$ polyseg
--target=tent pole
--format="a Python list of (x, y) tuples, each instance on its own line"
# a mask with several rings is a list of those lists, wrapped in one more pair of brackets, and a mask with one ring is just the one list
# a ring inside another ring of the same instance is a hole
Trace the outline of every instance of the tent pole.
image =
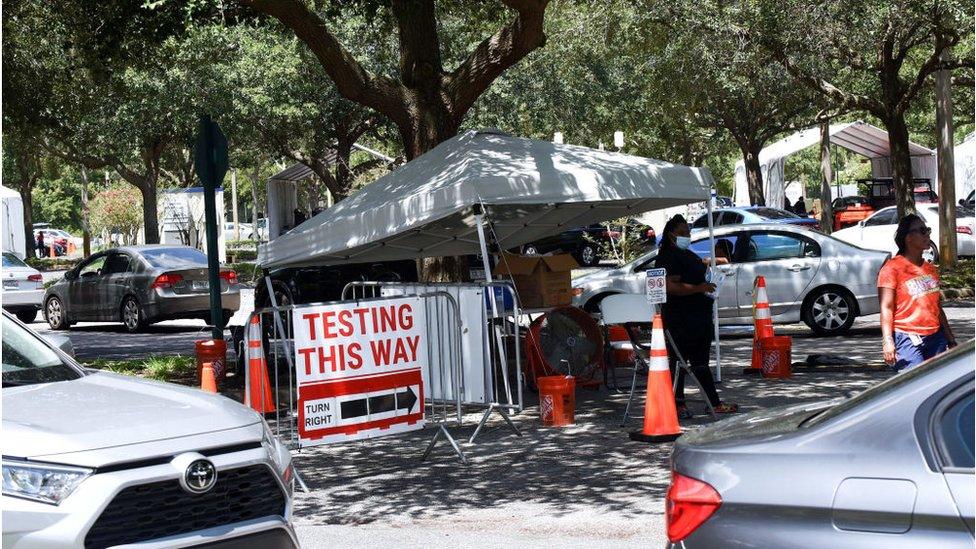
[[(485, 270), (485, 278), (488, 283), (492, 282), (492, 278), (488, 253), (486, 234), (484, 228), (484, 207), (478, 203), (474, 208), (476, 223), (481, 251), (483, 266)], [(493, 330), (495, 337), (502, 370), (502, 376), (508, 405), (512, 404), (511, 388), (509, 383), (507, 357), (503, 339), (500, 331), (500, 327), (496, 325)], [(485, 288), (489, 295), (489, 301), (492, 311), (493, 321), (499, 317), (494, 288), (489, 286)]]
[[(716, 190), (712, 188), (706, 203), (710, 251), (710, 269), (716, 270), (716, 252), (712, 218), (713, 206), (716, 194)], [(715, 366), (715, 382), (721, 382), (721, 359), (719, 329), (718, 306), (718, 300), (714, 299), (712, 308), (714, 332), (715, 352), (716, 359)]]

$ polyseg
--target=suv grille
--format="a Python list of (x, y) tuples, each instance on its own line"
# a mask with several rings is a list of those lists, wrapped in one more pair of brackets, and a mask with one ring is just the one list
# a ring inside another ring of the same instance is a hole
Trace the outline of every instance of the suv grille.
[(273, 515), (285, 516), (285, 495), (268, 467), (264, 465), (253, 465), (245, 467), (218, 471), (217, 481), (211, 490), (203, 494), (192, 494), (185, 492), (176, 479), (128, 487), (117, 494), (88, 532), (85, 541), (85, 549), (92, 549), (156, 539)]

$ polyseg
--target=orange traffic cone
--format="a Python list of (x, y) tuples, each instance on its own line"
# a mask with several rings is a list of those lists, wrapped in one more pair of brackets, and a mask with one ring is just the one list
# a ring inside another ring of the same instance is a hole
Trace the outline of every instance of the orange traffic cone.
[(247, 353), (247, 366), (248, 374), (246, 380), (245, 403), (261, 414), (275, 412), (276, 408), (272, 394), (267, 369), (267, 364), (263, 352), (260, 322), (258, 316), (253, 316), (248, 331), (246, 355)]
[(653, 324), (646, 397), (645, 404), (643, 430), (629, 433), (631, 440), (646, 442), (664, 442), (676, 440), (681, 433), (676, 410), (664, 333), (663, 322), (660, 314), (656, 314), (653, 320)]
[(49, 252), (49, 258), (56, 258), (56, 255), (55, 246), (53, 242), (48, 246)]
[(756, 278), (754, 285), (753, 298), (754, 330), (754, 337), (751, 361), (751, 367), (743, 370), (744, 374), (756, 375), (761, 374), (761, 355), (759, 343), (761, 339), (768, 337), (773, 337), (774, 333), (765, 281), (764, 277), (761, 275)]
[(212, 363), (207, 362), (203, 364), (201, 372), (201, 389), (208, 392), (216, 394), (218, 392), (217, 388), (216, 375)]

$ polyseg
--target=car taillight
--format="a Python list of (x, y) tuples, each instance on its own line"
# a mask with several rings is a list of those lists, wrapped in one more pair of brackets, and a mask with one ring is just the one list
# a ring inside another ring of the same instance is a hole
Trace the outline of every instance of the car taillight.
[(705, 522), (718, 508), (722, 502), (720, 495), (713, 487), (706, 483), (680, 474), (672, 470), (672, 481), (666, 497), (665, 507), (668, 539), (673, 543), (683, 540)]
[(656, 235), (654, 229), (648, 229), (646, 233), (646, 237), (649, 239), (655, 238)]
[(42, 275), (40, 274), (32, 274), (27, 277), (28, 282), (29, 281), (36, 282), (42, 282)]
[(183, 276), (178, 274), (166, 273), (157, 276), (151, 286), (152, 289), (159, 288), (167, 288), (172, 286), (183, 280)]
[(229, 284), (237, 284), (237, 276), (235, 271), (230, 270), (228, 271), (222, 271), (219, 273), (219, 277), (225, 280)]
[(968, 226), (957, 226), (956, 231), (958, 233), (972, 235), (973, 233), (972, 229)]

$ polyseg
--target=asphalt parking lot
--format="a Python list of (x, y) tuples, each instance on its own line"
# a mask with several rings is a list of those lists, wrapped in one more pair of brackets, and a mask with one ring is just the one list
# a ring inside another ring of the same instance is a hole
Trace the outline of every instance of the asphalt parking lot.
[[(670, 444), (646, 445), (629, 441), (626, 431), (639, 427), (635, 419), (625, 429), (619, 426), (627, 396), (603, 389), (578, 391), (576, 426), (561, 429), (541, 427), (534, 395), (527, 392), (526, 410), (514, 418), (524, 436), (516, 438), (496, 415), (475, 444), (462, 444), (471, 463), (462, 466), (442, 441), (426, 463), (419, 458), (434, 432), (430, 429), (385, 439), (311, 448), (296, 453), (296, 466), (312, 491), (295, 495), (295, 525), (305, 547), (346, 547), (393, 544), (402, 548), (440, 546), (506, 548), (516, 545), (531, 547), (659, 547), (665, 543), (663, 500), (669, 481)], [(722, 329), (723, 381), (719, 387), (724, 399), (739, 403), (742, 413), (776, 406), (843, 397), (878, 383), (893, 375), (881, 365), (878, 315), (860, 318), (844, 337), (816, 338), (804, 325), (776, 326), (777, 334), (793, 335), (793, 362), (810, 355), (827, 353), (849, 359), (854, 365), (816, 370), (798, 370), (789, 380), (765, 380), (740, 374), (751, 354), (752, 342), (749, 329)], [(177, 321), (157, 324), (144, 334), (128, 335), (119, 325), (83, 323), (68, 332), (80, 358), (133, 358), (150, 354), (189, 354), (195, 340), (209, 338), (209, 329), (200, 321)], [(973, 300), (947, 303), (946, 312), (959, 340), (974, 337)], [(468, 439), (481, 414), (466, 415), (462, 427), (450, 429), (458, 440)], [(691, 430), (710, 422), (703, 413), (681, 424)], [(32, 326), (42, 332), (49, 330), (40, 321)]]

